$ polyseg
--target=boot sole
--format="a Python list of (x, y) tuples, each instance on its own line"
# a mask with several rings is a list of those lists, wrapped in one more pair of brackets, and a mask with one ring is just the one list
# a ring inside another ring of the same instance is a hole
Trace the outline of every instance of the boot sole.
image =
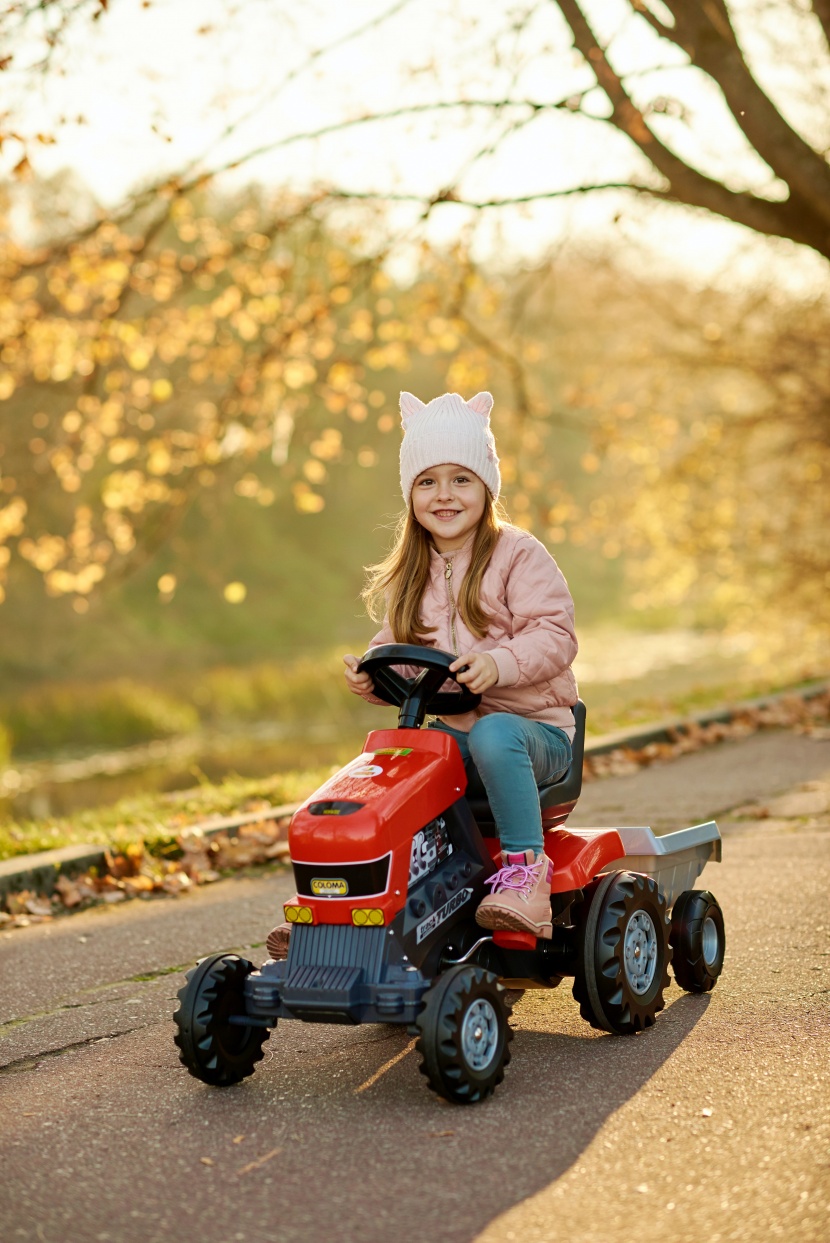
[(541, 939), (552, 939), (552, 922), (537, 924), (532, 921), (526, 920), (511, 910), (502, 909), (489, 906), (485, 910), (485, 918), (489, 918), (489, 922), (485, 922), (476, 913), (476, 922), (482, 927), (495, 931), (501, 930), (527, 932), (537, 936)]

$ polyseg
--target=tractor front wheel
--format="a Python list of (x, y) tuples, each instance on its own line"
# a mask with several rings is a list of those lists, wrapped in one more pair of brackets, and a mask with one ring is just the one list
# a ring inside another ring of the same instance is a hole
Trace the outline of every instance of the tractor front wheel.
[(427, 1077), (430, 1088), (449, 1101), (456, 1103), (475, 1103), (489, 1096), (504, 1077), (504, 1068), (510, 1060), (509, 1043), (513, 1036), (508, 1021), (510, 1009), (505, 1000), (505, 992), (494, 974), (476, 966), (460, 965), (446, 970), (424, 996), (424, 1007), (416, 1021), (419, 1036), (416, 1047), (423, 1059), (420, 1071)]
[(180, 1005), (173, 1017), (178, 1029), (174, 1036), (180, 1059), (191, 1075), (212, 1086), (230, 1086), (252, 1074), (256, 1063), (264, 1057), (262, 1047), (269, 1034), (268, 1028), (245, 1022), (245, 979), (255, 969), (252, 963), (234, 954), (215, 954), (203, 960), (187, 973), (185, 986), (177, 993)]
[(633, 872), (618, 872), (600, 876), (588, 890), (580, 927), (577, 968), (572, 990), (583, 1018), (596, 1028), (617, 1034), (633, 1034), (653, 1025), (659, 1011), (665, 1007), (664, 993), (669, 984), (668, 966), (671, 956), (666, 900), (653, 878)]

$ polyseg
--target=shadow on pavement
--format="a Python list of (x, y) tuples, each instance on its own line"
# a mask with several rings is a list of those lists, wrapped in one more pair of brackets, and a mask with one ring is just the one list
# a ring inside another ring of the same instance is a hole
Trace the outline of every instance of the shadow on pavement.
[[(195, 1123), (229, 1133), (251, 1124), (251, 1113), (275, 1107), (283, 1124), (270, 1133), (283, 1149), (273, 1163), (274, 1182), (264, 1182), (254, 1172), (246, 1179), (245, 1196), (253, 1221), (266, 1222), (278, 1186), (281, 1221), (273, 1220), (271, 1239), (308, 1242), (415, 1243), (468, 1243), (496, 1216), (554, 1182), (575, 1162), (606, 1121), (662, 1067), (706, 1012), (709, 997), (683, 995), (661, 1014), (654, 1029), (637, 1037), (620, 1038), (586, 1032), (583, 1037), (519, 1028), (513, 1043), (513, 1060), (495, 1097), (480, 1107), (450, 1106), (436, 1099), (417, 1070), (417, 1055), (410, 1053), (365, 1093), (357, 1094), (350, 1064), (365, 1062), (367, 1029), (362, 1030), (362, 1059), (351, 1031), (335, 1057), (330, 1050), (309, 1060), (302, 1025), (284, 1023), (276, 1034), (271, 1057), (246, 1085), (229, 1093), (202, 1091), (191, 1080), (178, 1106)], [(215, 1229), (240, 1191), (238, 1181), (229, 1170), (219, 1177), (226, 1187), (211, 1214)], [(407, 1046), (400, 1032), (379, 1036), (375, 1064), (380, 1066)], [(538, 1002), (529, 1017), (553, 1017)], [(569, 997), (557, 998), (557, 1008), (575, 1005)], [(228, 1212), (225, 1224), (230, 1231), (234, 1215)], [(288, 1044), (298, 1043), (294, 1056)]]

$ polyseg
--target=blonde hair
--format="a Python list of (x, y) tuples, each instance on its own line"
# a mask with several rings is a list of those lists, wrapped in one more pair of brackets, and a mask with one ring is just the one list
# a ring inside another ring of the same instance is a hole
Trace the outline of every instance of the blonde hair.
[[(417, 521), (410, 504), (397, 521), (393, 546), (387, 556), (377, 564), (365, 567), (369, 579), (362, 593), (370, 618), (379, 622), (386, 613), (396, 642), (423, 646), (429, 644), (425, 637), (436, 628), (423, 626), (420, 617), (420, 605), (430, 575), (430, 550), (434, 546), (430, 533)], [(497, 543), (502, 527), (509, 524), (509, 516), (500, 501), (495, 500), (488, 489), (483, 513), (476, 530), (469, 567), (462, 584), (456, 604), (460, 616), (472, 633), (479, 638), (484, 638), (493, 619), (483, 609), (480, 597), (483, 576)]]

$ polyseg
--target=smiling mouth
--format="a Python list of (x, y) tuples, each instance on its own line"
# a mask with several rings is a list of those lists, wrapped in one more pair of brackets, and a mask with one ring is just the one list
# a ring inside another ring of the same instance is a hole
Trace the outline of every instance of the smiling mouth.
[(440, 510), (432, 512), (434, 517), (446, 519), (451, 519), (459, 515), (462, 512), (458, 510)]

